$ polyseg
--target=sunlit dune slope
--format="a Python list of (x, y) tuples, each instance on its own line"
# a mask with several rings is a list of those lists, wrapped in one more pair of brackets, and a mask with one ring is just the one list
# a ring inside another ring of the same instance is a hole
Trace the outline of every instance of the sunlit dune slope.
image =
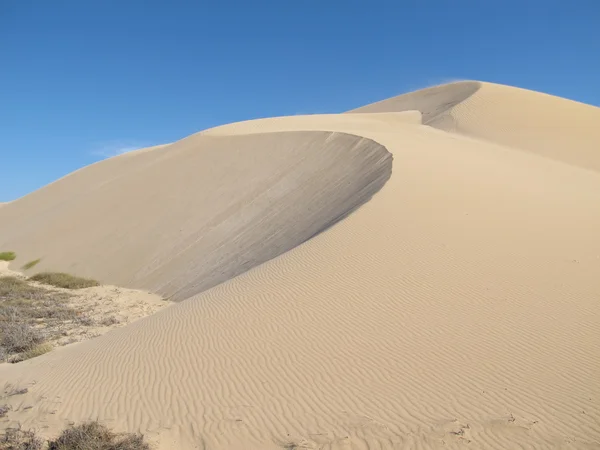
[(600, 171), (600, 162), (598, 142), (600, 142), (600, 108), (542, 93), (496, 84), (465, 81), (437, 86), (413, 92), (359, 108), (349, 112), (356, 113), (397, 112), (417, 109), (423, 113), (423, 123), (440, 129), (526, 150), (587, 169)]

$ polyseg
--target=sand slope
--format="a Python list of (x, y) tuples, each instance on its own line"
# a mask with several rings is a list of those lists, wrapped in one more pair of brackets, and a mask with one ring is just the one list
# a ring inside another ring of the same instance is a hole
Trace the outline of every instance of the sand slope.
[(349, 113), (370, 113), (418, 110), (423, 113), (423, 123), (440, 129), (490, 141), (530, 151), (584, 168), (600, 171), (598, 144), (600, 140), (600, 108), (537, 92), (490, 83), (464, 81), (434, 87), (406, 94), (359, 108)]
[(35, 270), (60, 270), (93, 277), (107, 283), (146, 289), (177, 300), (188, 298), (296, 246), (329, 226), (366, 201), (381, 188), (391, 173), (392, 157), (382, 146), (364, 138), (337, 133), (320, 132), (316, 133), (279, 133), (246, 137), (213, 137), (196, 135), (168, 146), (95, 164), (3, 208), (0, 224), (0, 248), (12, 248), (20, 258), (12, 264), (17, 267), (30, 260), (43, 258)]
[[(513, 448), (591, 449), (600, 447), (600, 351), (600, 276), (600, 173), (600, 152), (575, 152), (563, 142), (577, 142), (582, 132), (567, 127), (543, 149), (532, 146), (528, 136), (505, 130), (505, 122), (496, 122), (498, 103), (473, 101), (490, 86), (484, 85), (467, 99), (444, 98), (452, 115), (471, 101), (473, 117), (490, 118), (468, 137), (416, 122), (424, 109), (412, 103), (409, 113), (388, 112), (278, 118), (233, 124), (200, 133), (193, 138), (243, 142), (288, 134), (299, 141), (352, 135), (366, 137), (364, 151), (384, 155), (383, 147), (394, 155), (392, 175), (379, 192), (352, 214), (313, 238), (267, 262), (157, 314), (62, 352), (0, 369), (0, 377), (30, 388), (28, 395), (10, 399), (16, 409), (10, 420), (29, 426), (46, 426), (50, 435), (67, 421), (97, 417), (118, 429), (144, 431), (162, 448), (243, 449), (311, 448), (316, 449)], [(561, 105), (580, 116), (597, 114), (597, 109), (557, 99), (554, 120), (567, 119)], [(511, 92), (514, 110), (526, 101), (546, 105), (546, 96), (504, 87)], [(252, 168), (253, 151), (244, 151), (236, 157)], [(552, 112), (540, 110), (529, 128), (535, 128), (536, 120)], [(315, 173), (326, 177), (329, 170), (314, 168)], [(315, 134), (319, 129), (336, 134)], [(341, 188), (328, 195), (340, 196)]]

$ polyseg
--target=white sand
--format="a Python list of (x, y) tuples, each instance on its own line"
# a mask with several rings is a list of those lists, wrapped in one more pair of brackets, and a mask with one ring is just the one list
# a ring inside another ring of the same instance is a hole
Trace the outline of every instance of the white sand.
[[(184, 241), (194, 245), (216, 226), (209, 240), (222, 243), (227, 274), (241, 272), (261, 241), (281, 229), (282, 241), (267, 240), (268, 255), (282, 255), (154, 315), (90, 341), (19, 364), (0, 368), (0, 379), (29, 388), (29, 393), (8, 399), (14, 408), (4, 426), (19, 423), (51, 436), (69, 421), (97, 418), (118, 430), (143, 431), (159, 448), (245, 449), (582, 448), (597, 448), (600, 441), (600, 307), (600, 151), (600, 109), (537, 93), (497, 85), (457, 83), (445, 86), (436, 106), (427, 90), (413, 95), (408, 105), (339, 115), (296, 116), (238, 123), (206, 131), (161, 149), (111, 159), (80, 171), (2, 209), (0, 213), (0, 247), (87, 275), (124, 280), (127, 286), (152, 286), (178, 293), (194, 292), (209, 271), (198, 277), (204, 258), (180, 247)], [(385, 180), (385, 149), (394, 155), (391, 177), (374, 197), (341, 221), (296, 248), (298, 234), (311, 224), (319, 231), (343, 212), (361, 205)], [(239, 210), (279, 184), (290, 202), (263, 202), (248, 217)], [(221, 214), (208, 226), (193, 205)], [(180, 223), (186, 239), (176, 236), (174, 222)], [(343, 146), (352, 162), (343, 168)], [(296, 160), (295, 148), (307, 154)]]

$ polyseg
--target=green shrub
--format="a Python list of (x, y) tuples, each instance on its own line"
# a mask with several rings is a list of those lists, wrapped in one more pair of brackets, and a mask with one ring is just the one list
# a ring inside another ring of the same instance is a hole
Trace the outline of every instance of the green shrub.
[(56, 272), (42, 272), (30, 277), (30, 280), (49, 285), (61, 288), (72, 289), (79, 289), (91, 287), (100, 285), (97, 281), (79, 277), (64, 273)]
[(16, 257), (16, 256), (15, 252), (7, 251), (9, 252), (0, 252), (0, 260), (5, 261), (11, 261), (15, 259)]

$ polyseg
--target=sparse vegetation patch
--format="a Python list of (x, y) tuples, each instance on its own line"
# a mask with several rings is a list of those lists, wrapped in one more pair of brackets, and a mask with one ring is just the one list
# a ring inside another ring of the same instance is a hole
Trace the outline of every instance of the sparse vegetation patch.
[(19, 428), (15, 429), (6, 429), (4, 435), (0, 437), (0, 450), (42, 450), (45, 441), (38, 437), (34, 431), (25, 431)]
[(88, 422), (66, 428), (56, 440), (49, 441), (48, 446), (48, 450), (81, 450), (85, 449), (96, 450), (149, 450), (150, 446), (144, 441), (144, 437), (140, 434), (122, 433), (114, 433), (106, 427), (97, 422)]
[(36, 265), (41, 261), (41, 257), (37, 259), (33, 260), (25, 264), (21, 267), (23, 271), (24, 270), (28, 270), (32, 268)]
[(30, 277), (30, 280), (57, 287), (67, 289), (79, 289), (97, 286), (100, 284), (97, 281), (85, 278), (74, 276), (66, 273), (56, 272), (42, 272)]
[[(58, 284), (69, 287), (61, 288), (32, 281), (41, 278), (48, 280), (46, 273), (28, 279), (18, 275), (0, 276), (0, 363), (6, 362), (15, 363), (39, 356), (52, 350), (53, 346), (61, 346), (96, 337), (113, 328), (126, 325), (129, 321), (151, 314), (162, 307), (164, 303), (153, 298), (148, 298), (143, 295), (125, 295), (121, 289), (113, 287), (103, 288), (96, 290), (76, 290), (84, 286), (95, 285), (96, 281), (83, 279), (60, 273)], [(57, 279), (54, 274), (50, 274), (53, 282)]]
[(51, 345), (45, 344), (49, 340), (55, 339), (61, 336), (63, 326), (66, 322), (73, 321), (78, 317), (79, 312), (70, 306), (67, 302), (70, 297), (68, 293), (44, 289), (30, 284), (25, 280), (15, 277), (0, 277), (0, 354), (3, 360), (17, 362), (51, 351)]
[(73, 425), (63, 431), (57, 439), (46, 441), (41, 438), (32, 430), (25, 431), (20, 428), (10, 428), (5, 431), (4, 435), (0, 436), (0, 450), (40, 450), (44, 448), (51, 450), (150, 450), (150, 445), (144, 441), (143, 435), (128, 433), (116, 433), (97, 422), (88, 422), (78, 425)]

